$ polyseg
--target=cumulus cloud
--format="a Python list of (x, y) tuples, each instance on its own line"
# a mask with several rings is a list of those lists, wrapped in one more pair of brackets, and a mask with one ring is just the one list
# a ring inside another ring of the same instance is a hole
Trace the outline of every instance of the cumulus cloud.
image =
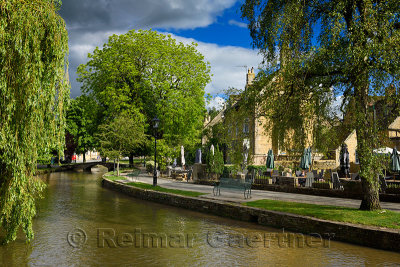
[(220, 46), (216, 44), (199, 42), (191, 38), (185, 38), (171, 34), (172, 37), (185, 44), (188, 44), (194, 42), (198, 44), (197, 50), (204, 55), (206, 61), (210, 62), (212, 75), (212, 82), (206, 86), (206, 93), (210, 93), (212, 95), (216, 95), (222, 93), (222, 91), (231, 87), (240, 89), (244, 89), (246, 78), (247, 69), (253, 67), (257, 69), (263, 57), (255, 50), (232, 46)]
[(243, 22), (240, 22), (232, 19), (230, 20), (229, 20), (228, 24), (231, 25), (237, 26), (243, 28), (247, 28), (247, 24)]
[(215, 96), (217, 97), (212, 98), (208, 104), (207, 104), (206, 108), (209, 109), (215, 108), (216, 110), (220, 110), (222, 109), (225, 102), (225, 99), (219, 96)]
[(234, 5), (237, 0), (220, 0), (218, 1), (210, 0), (109, 0), (70, 0), (64, 1), (60, 13), (67, 23), (69, 30), (78, 30), (105, 31), (135, 26), (135, 28), (148, 28), (155, 27), (181, 29), (187, 29), (207, 26), (214, 22), (217, 16), (226, 9)]
[[(130, 29), (147, 29), (151, 28), (176, 29), (184, 29), (208, 26), (216, 21), (217, 17), (226, 9), (234, 5), (237, 0), (222, 0), (218, 1), (208, 0), (150, 0), (146, 1), (132, 0), (70, 0), (64, 1), (60, 13), (66, 22), (69, 33), (70, 54), (69, 58), (70, 66), (71, 96), (75, 97), (81, 94), (80, 85), (76, 80), (77, 76), (76, 71), (77, 67), (87, 61), (87, 54), (93, 52), (96, 46), (101, 47), (108, 39), (109, 35), (126, 33)], [(262, 59), (254, 50), (231, 46), (220, 46), (216, 44), (198, 42), (193, 39), (174, 36), (179, 41), (186, 43), (195, 42), (199, 44), (198, 49), (210, 63), (213, 76), (212, 81), (206, 88), (206, 92), (215, 96), (228, 87), (244, 88), (246, 76), (245, 66), (257, 68)], [(240, 26), (239, 22), (230, 21), (230, 24)]]
[(343, 118), (343, 113), (340, 109), (341, 106), (344, 99), (343, 95), (338, 95), (340, 96), (336, 96), (333, 101), (330, 108), (331, 110), (331, 115), (340, 118), (340, 119)]
[[(231, 87), (243, 89), (246, 82), (246, 69), (253, 67), (256, 69), (262, 60), (262, 56), (258, 54), (255, 50), (231, 46), (220, 46), (216, 44), (200, 42), (190, 38), (186, 38), (171, 34), (178, 41), (187, 44), (194, 42), (198, 44), (197, 50), (204, 55), (206, 61), (210, 63), (212, 76), (211, 81), (205, 88), (206, 92), (212, 95), (216, 95), (222, 93), (222, 91)], [(80, 94), (80, 84), (76, 82), (76, 75), (75, 71), (78, 65), (87, 61), (87, 54), (92, 52), (95, 48), (105, 42), (112, 33), (102, 33), (94, 34), (90, 33), (82, 35), (81, 39), (84, 42), (70, 45), (70, 59), (71, 65), (70, 78), (72, 86), (71, 95), (74, 97)]]

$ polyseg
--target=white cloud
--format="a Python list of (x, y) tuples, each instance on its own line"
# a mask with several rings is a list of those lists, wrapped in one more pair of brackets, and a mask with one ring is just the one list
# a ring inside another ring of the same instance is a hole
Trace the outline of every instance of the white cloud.
[[(223, 90), (233, 87), (239, 89), (243, 89), (245, 85), (247, 72), (245, 67), (249, 68), (254, 67), (256, 70), (262, 60), (262, 56), (258, 54), (255, 50), (232, 46), (222, 46), (211, 43), (198, 42), (194, 39), (181, 37), (171, 34), (172, 37), (185, 44), (189, 44), (193, 42), (198, 43), (198, 51), (204, 55), (206, 61), (210, 62), (212, 75), (213, 74), (211, 83), (206, 86), (205, 91), (213, 95), (221, 94)], [(71, 96), (74, 97), (80, 95), (80, 85), (76, 80), (77, 76), (76, 71), (78, 65), (87, 62), (87, 53), (92, 53), (96, 46), (101, 47), (103, 43), (107, 42), (109, 36), (113, 34), (120, 34), (123, 32), (99, 32), (97, 33), (88, 33), (82, 34), (80, 38), (75, 43), (70, 45), (70, 80), (72, 85)]]
[(108, 36), (114, 33), (117, 34), (124, 33), (131, 29), (148, 29), (153, 28), (176, 29), (192, 29), (200, 27), (206, 27), (216, 21), (218, 16), (222, 15), (223, 11), (233, 6), (239, 0), (220, 0), (218, 1), (210, 0), (123, 0), (69, 0), (63, 2), (60, 13), (66, 22), (69, 34), (70, 54), (69, 58), (70, 62), (71, 97), (75, 97), (80, 94), (80, 84), (76, 82), (76, 70), (79, 64), (87, 62), (87, 53), (92, 52), (96, 46), (100, 46), (107, 41)]
[(232, 19), (228, 21), (229, 25), (232, 25), (237, 26), (243, 28), (247, 28), (247, 24), (242, 22), (240, 22)]
[(207, 104), (206, 108), (208, 109), (215, 108), (217, 110), (221, 110), (225, 102), (225, 99), (221, 98), (223, 97), (217, 96), (213, 98), (212, 98), (208, 104)]
[(69, 0), (63, 2), (60, 13), (67, 22), (70, 30), (89, 30), (93, 31), (104, 30), (110, 30), (124, 28), (131, 28), (133, 24), (137, 28), (149, 28), (156, 27), (160, 28), (189, 29), (200, 27), (205, 27), (215, 22), (217, 16), (221, 14), (224, 10), (233, 6), (237, 0), (149, 0), (84, 0)]
[(343, 113), (340, 109), (342, 103), (344, 98), (343, 95), (339, 95), (341, 96), (336, 96), (333, 101), (331, 105), (331, 114), (338, 117), (340, 119), (344, 118), (343, 117)]
[(246, 77), (247, 69), (253, 67), (257, 69), (262, 61), (262, 56), (255, 50), (232, 46), (222, 46), (211, 43), (197, 42), (195, 39), (179, 37), (181, 36), (171, 35), (177, 40), (185, 44), (194, 42), (198, 43), (198, 51), (204, 55), (206, 61), (210, 62), (211, 67), (211, 71), (213, 75), (211, 83), (207, 85), (206, 92), (215, 95), (222, 93), (222, 91), (231, 87), (240, 89), (244, 89), (246, 82)]

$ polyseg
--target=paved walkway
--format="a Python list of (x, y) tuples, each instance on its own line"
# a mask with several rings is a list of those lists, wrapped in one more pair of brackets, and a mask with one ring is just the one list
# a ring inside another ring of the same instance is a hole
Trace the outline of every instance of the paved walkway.
[[(221, 196), (215, 197), (212, 193), (213, 186), (201, 185), (177, 181), (172, 179), (158, 178), (158, 185), (166, 188), (200, 192), (207, 194), (200, 197), (214, 199), (238, 203), (263, 199), (268, 199), (304, 203), (349, 207), (355, 208), (359, 208), (362, 200), (352, 199), (328, 197), (281, 192), (258, 190), (252, 190), (252, 199), (244, 199), (243, 194), (237, 191), (224, 189), (221, 190)], [(153, 177), (147, 174), (141, 173), (138, 178), (130, 179), (130, 181), (125, 180), (121, 180), (121, 182), (126, 182), (135, 181), (149, 184), (153, 184)], [(381, 207), (384, 209), (392, 210), (400, 213), (400, 203), (381, 202)]]

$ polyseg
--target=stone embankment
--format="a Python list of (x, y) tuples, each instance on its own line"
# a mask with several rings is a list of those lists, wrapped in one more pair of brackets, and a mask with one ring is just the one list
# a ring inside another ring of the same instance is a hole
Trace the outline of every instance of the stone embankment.
[(366, 226), (347, 223), (329, 221), (310, 217), (280, 212), (265, 210), (228, 202), (198, 197), (188, 197), (174, 194), (142, 189), (109, 180), (103, 176), (102, 185), (106, 188), (120, 192), (139, 199), (145, 200), (187, 209), (206, 213), (229, 218), (244, 221), (258, 223), (259, 225), (270, 226), (304, 234), (317, 235), (337, 241), (342, 241), (369, 247), (400, 252), (400, 233), (398, 230)]

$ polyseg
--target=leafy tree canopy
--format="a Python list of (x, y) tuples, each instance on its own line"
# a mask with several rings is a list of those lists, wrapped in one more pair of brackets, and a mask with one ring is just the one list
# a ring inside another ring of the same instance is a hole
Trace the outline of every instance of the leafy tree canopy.
[(74, 142), (76, 145), (76, 152), (85, 155), (86, 152), (94, 148), (96, 144), (95, 141), (94, 135), (97, 129), (97, 123), (99, 120), (99, 113), (98, 111), (99, 107), (92, 97), (91, 98), (85, 95), (81, 95), (75, 99), (72, 99), (67, 112), (67, 131), (73, 136)]
[(50, 151), (56, 148), (62, 153), (64, 139), (65, 113), (64, 104), (69, 97), (69, 84), (66, 72), (67, 67), (68, 37), (64, 21), (57, 13), (60, 2), (48, 0), (1, 0), (0, 5), (0, 151), (0, 222), (1, 228), (6, 233), (5, 242), (15, 240), (19, 226), (23, 229), (28, 239), (33, 239), (32, 218), (36, 215), (35, 199), (40, 193), (44, 186), (39, 179), (34, 178), (39, 151)]
[(147, 133), (152, 133), (151, 121), (156, 115), (161, 122), (159, 131), (168, 144), (176, 145), (183, 144), (192, 144), (199, 139), (205, 112), (204, 88), (210, 80), (210, 68), (208, 63), (204, 62), (204, 58), (196, 49), (196, 44), (185, 45), (177, 42), (171, 36), (163, 35), (151, 30), (145, 31), (141, 30), (137, 31), (131, 30), (127, 34), (111, 36), (102, 49), (96, 48), (93, 53), (89, 55), (89, 62), (78, 67), (79, 79), (83, 84), (83, 91), (89, 95), (94, 97), (106, 111), (106, 114), (115, 114), (122, 111), (132, 114), (138, 109), (145, 117), (145, 122), (148, 127)]
[(141, 145), (145, 138), (144, 129), (143, 116), (137, 114), (138, 116), (131, 117), (126, 115), (120, 115), (114, 118), (110, 123), (106, 123), (99, 126), (99, 132), (97, 135), (99, 141), (100, 147), (100, 152), (104, 155), (112, 159), (117, 159), (118, 163), (118, 177), (119, 175), (119, 160), (122, 156), (126, 156), (126, 155), (137, 147)]
[[(264, 87), (269, 92), (263, 97), (272, 96), (276, 101), (272, 105), (282, 120), (291, 123), (301, 121), (297, 113), (302, 117), (315, 113), (314, 111), (332, 88), (339, 94), (343, 94), (345, 103), (350, 98), (354, 98), (355, 110), (355, 117), (353, 125), (357, 132), (358, 152), (360, 163), (360, 176), (362, 180), (364, 196), (361, 205), (361, 209), (379, 209), (378, 179), (379, 167), (371, 149), (376, 145), (376, 134), (368, 107), (368, 99), (370, 95), (385, 95), (385, 88), (390, 84), (399, 88), (400, 60), (398, 56), (400, 48), (400, 2), (396, 0), (380, 1), (370, 0), (310, 1), (259, 1), (247, 0), (242, 7), (242, 16), (247, 19), (254, 46), (260, 49), (268, 62), (273, 63), (264, 73), (264, 86), (258, 86), (260, 92)], [(313, 45), (313, 41), (317, 41), (317, 45)]]

